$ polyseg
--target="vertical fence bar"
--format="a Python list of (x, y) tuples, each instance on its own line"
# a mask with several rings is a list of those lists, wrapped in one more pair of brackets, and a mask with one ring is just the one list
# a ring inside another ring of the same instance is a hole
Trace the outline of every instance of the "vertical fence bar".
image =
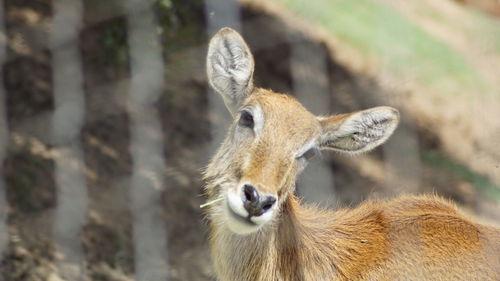
[(128, 25), (128, 42), (130, 51), (131, 83), (128, 95), (128, 110), (130, 118), (131, 146), (133, 169), (130, 189), (132, 216), (133, 214), (133, 235), (135, 258), (135, 270), (136, 280), (145, 281), (162, 281), (168, 279), (167, 239), (166, 227), (160, 202), (161, 196), (166, 184), (164, 174), (166, 165), (164, 157), (163, 145), (164, 141), (160, 121), (154, 103), (159, 97), (165, 82), (164, 77), (165, 73), (160, 42), (156, 32), (156, 26), (155, 15), (152, 9), (153, 1), (130, 0), (126, 2)]
[(82, 68), (79, 50), (79, 35), (82, 19), (82, 3), (77, 0), (55, 0), (54, 5), (53, 27), (50, 37), (51, 44), (55, 110), (52, 119), (52, 136), (55, 150), (58, 154), (55, 158), (55, 179), (57, 194), (57, 206), (55, 212), (55, 219), (53, 227), (59, 273), (63, 279), (69, 281), (86, 279), (83, 249), (81, 243), (81, 231), (87, 215), (87, 192), (85, 178), (83, 171), (84, 167), (83, 153), (80, 140), (80, 134), (84, 118), (84, 97)]
[[(327, 65), (328, 59), (327, 53), (323, 48), (304, 41), (299, 41), (294, 38), (290, 38), (291, 48), (291, 54), (290, 69), (292, 80), (293, 92), (306, 108), (315, 114), (326, 114), (330, 112), (329, 89), (329, 81)], [(311, 161), (307, 169), (299, 180), (298, 192), (307, 201), (318, 203), (324, 206), (334, 207), (335, 199), (335, 194), (333, 173), (328, 166), (328, 161), (322, 158)], [(300, 186), (305, 186), (305, 189), (301, 189)]]
[[(0, 260), (2, 259), (6, 247), (8, 243), (7, 218), (7, 211), (6, 188), (4, 179), (3, 166), (8, 144), (9, 135), (5, 102), (6, 95), (5, 94), (5, 88), (3, 82), (3, 67), (6, 57), (6, 37), (4, 21), (5, 20), (4, 13), (4, 5), (3, 1), (0, 1)], [(0, 280), (2, 280), (2, 276), (0, 276)]]
[(209, 36), (213, 35), (216, 32), (223, 27), (230, 27), (236, 30), (241, 31), (242, 25), (241, 26), (240, 9), (239, 4), (234, 0), (205, 0), (205, 12), (207, 20), (208, 25), (207, 25)]

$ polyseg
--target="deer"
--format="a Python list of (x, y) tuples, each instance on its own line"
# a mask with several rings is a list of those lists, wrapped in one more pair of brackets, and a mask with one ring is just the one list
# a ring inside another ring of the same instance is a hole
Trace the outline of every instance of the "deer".
[(315, 116), (306, 109), (292, 96), (253, 86), (254, 59), (249, 47), (238, 32), (228, 27), (219, 30), (209, 41), (206, 65), (209, 84), (222, 98), (233, 119), (225, 139), (203, 172), (205, 184), (204, 192), (210, 203), (206, 209), (210, 230), (209, 241), (215, 274), (220, 281), (311, 281), (354, 280), (500, 280), (500, 229), (477, 223), (463, 215), (455, 204), (436, 195), (401, 195), (392, 199), (366, 200), (356, 207), (333, 210), (316, 207), (303, 203), (295, 193), (296, 178), (303, 171), (309, 160), (324, 149), (354, 155), (369, 151), (385, 142), (395, 130), (399, 122), (399, 111), (392, 107), (380, 106), (348, 113), (325, 116)]

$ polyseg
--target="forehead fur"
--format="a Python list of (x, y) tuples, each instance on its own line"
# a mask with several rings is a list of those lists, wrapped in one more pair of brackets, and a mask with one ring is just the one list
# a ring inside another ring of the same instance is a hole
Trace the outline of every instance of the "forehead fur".
[(275, 93), (271, 91), (262, 89), (257, 89), (250, 97), (245, 104), (257, 104), (261, 107), (266, 125), (264, 126), (264, 130), (272, 134), (279, 133), (284, 136), (292, 137), (308, 138), (320, 131), (320, 125), (315, 116), (302, 106), (303, 105), (292, 96), (284, 94)]

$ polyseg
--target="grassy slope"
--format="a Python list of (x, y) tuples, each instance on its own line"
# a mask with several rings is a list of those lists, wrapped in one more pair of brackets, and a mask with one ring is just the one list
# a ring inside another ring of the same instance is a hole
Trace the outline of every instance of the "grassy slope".
[[(310, 1), (300, 0), (277, 0), (293, 12), (313, 23), (320, 25), (337, 38), (348, 44), (366, 59), (385, 66), (393, 77), (412, 77), (415, 81), (430, 93), (456, 97), (468, 98), (468, 95), (491, 93), (499, 94), (500, 90), (485, 77), (459, 53), (451, 46), (428, 33), (417, 24), (389, 5), (375, 0), (358, 0), (354, 1), (336, 0), (315, 0), (313, 5)], [(434, 10), (430, 7), (421, 4), (424, 13), (438, 21), (442, 21), (463, 33), (472, 40), (483, 40), (488, 37), (488, 51), (500, 55), (500, 26), (497, 21), (491, 19), (476, 11), (464, 10), (464, 18), (462, 22), (458, 22), (444, 12)], [(472, 183), (488, 197), (500, 200), (500, 187), (490, 181), (487, 177), (477, 173), (447, 157), (424, 151), (421, 156), (424, 163), (454, 174)]]
[[(382, 63), (389, 68), (393, 75), (404, 77), (413, 77), (417, 83), (424, 85), (434, 92), (438, 92), (443, 94), (456, 95), (460, 93), (483, 93), (492, 92), (490, 83), (454, 50), (445, 43), (432, 36), (390, 6), (375, 0), (358, 0), (354, 1), (336, 0), (314, 0), (314, 5), (304, 0), (278, 0), (292, 11), (312, 22), (322, 26), (336, 37), (348, 43), (362, 55), (367, 56), (370, 60)], [(464, 26), (464, 29), (471, 33), (473, 38), (484, 35), (500, 38), (500, 29), (495, 28), (488, 20), (475, 13), (471, 13), (470, 18), (474, 17), (478, 27)], [(496, 48), (499, 52), (500, 39), (495, 41)], [(483, 32), (477, 33), (479, 27)], [(442, 16), (436, 12), (437, 17)]]

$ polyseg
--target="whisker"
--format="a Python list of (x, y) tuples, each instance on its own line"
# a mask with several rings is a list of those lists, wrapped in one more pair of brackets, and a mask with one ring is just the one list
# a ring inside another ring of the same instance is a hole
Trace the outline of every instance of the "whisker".
[(222, 197), (221, 195), (220, 197), (213, 200), (207, 202), (201, 205), (200, 204), (200, 208), (204, 208), (215, 203), (224, 199), (223, 195)]

